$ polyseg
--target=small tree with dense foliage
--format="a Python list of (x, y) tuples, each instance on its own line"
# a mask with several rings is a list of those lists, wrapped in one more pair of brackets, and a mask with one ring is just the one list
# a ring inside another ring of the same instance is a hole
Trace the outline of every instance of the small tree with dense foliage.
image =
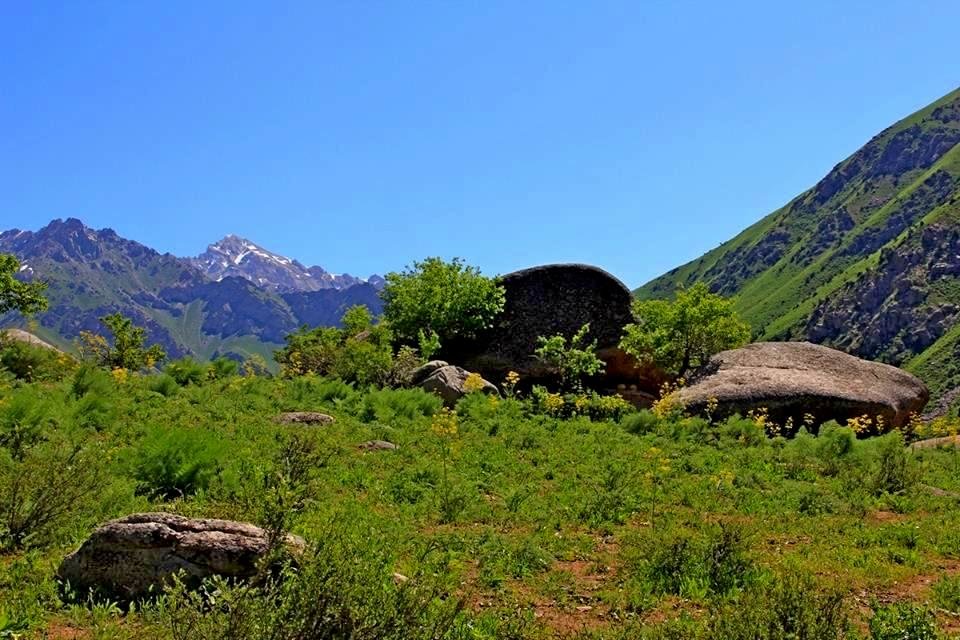
[(286, 336), (286, 347), (275, 352), (275, 359), (281, 366), (282, 373), (287, 377), (307, 374), (332, 375), (349, 382), (356, 382), (362, 385), (374, 384), (381, 385), (388, 382), (393, 365), (392, 332), (384, 323), (375, 323), (368, 309), (362, 305), (356, 305), (347, 310), (340, 321), (344, 328), (330, 327), (302, 328), (297, 332)]
[(146, 330), (142, 327), (136, 326), (131, 319), (118, 312), (101, 318), (101, 323), (107, 327), (112, 337), (112, 344), (106, 337), (88, 332), (80, 332), (80, 349), (85, 358), (91, 359), (100, 366), (111, 369), (125, 369), (135, 371), (153, 366), (163, 361), (167, 357), (164, 350), (158, 343), (145, 348)]
[(41, 282), (22, 282), (13, 277), (20, 271), (20, 263), (15, 256), (8, 254), (0, 254), (0, 314), (15, 310), (25, 315), (41, 312), (47, 308), (47, 301), (43, 294), (47, 285)]
[(436, 256), (415, 263), (402, 272), (389, 273), (386, 277), (386, 284), (381, 294), (384, 301), (384, 316), (398, 339), (411, 344), (422, 342), (425, 336), (435, 335), (441, 345), (458, 338), (472, 338), (479, 332), (491, 326), (495, 318), (503, 309), (505, 302), (505, 291), (494, 279), (483, 276), (478, 269), (467, 265), (459, 257), (447, 262)]
[(750, 327), (740, 320), (733, 308), (732, 301), (710, 292), (706, 284), (697, 282), (692, 288), (678, 290), (675, 300), (637, 300), (633, 306), (634, 322), (626, 326), (620, 347), (625, 351), (642, 361), (659, 367), (671, 374), (682, 377), (692, 368), (704, 365), (713, 354), (728, 349), (740, 347), (750, 340)]
[(562, 387), (568, 390), (582, 391), (584, 378), (595, 375), (603, 370), (605, 364), (596, 355), (597, 342), (586, 343), (586, 339), (590, 329), (590, 324), (585, 324), (567, 341), (566, 337), (558, 334), (550, 337), (538, 337), (539, 348), (534, 353), (542, 362), (555, 371), (559, 375)]

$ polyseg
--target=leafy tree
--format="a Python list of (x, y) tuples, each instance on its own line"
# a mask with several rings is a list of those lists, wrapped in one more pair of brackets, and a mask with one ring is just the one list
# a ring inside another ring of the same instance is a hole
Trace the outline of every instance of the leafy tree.
[(750, 327), (738, 318), (730, 300), (711, 293), (705, 283), (698, 283), (689, 289), (680, 289), (674, 301), (660, 300), (636, 301), (633, 306), (634, 323), (627, 325), (620, 345), (623, 350), (644, 362), (651, 363), (677, 376), (684, 376), (691, 368), (702, 366), (716, 352), (745, 345), (750, 339)]
[(124, 316), (118, 312), (99, 319), (109, 330), (112, 336), (112, 344), (103, 336), (87, 332), (80, 332), (80, 348), (84, 356), (93, 359), (98, 365), (111, 369), (124, 369), (136, 371), (160, 363), (166, 358), (166, 353), (158, 343), (145, 348), (146, 330), (142, 327), (136, 326), (131, 319)]
[(47, 308), (47, 301), (43, 294), (47, 284), (42, 282), (22, 282), (13, 277), (20, 271), (20, 263), (15, 256), (8, 254), (0, 254), (0, 314), (15, 310), (27, 315), (43, 311)]
[(557, 372), (565, 389), (582, 390), (584, 377), (595, 375), (604, 369), (604, 363), (596, 355), (597, 344), (595, 340), (587, 345), (586, 340), (591, 325), (585, 324), (573, 335), (569, 341), (562, 335), (555, 335), (551, 337), (538, 337), (539, 346), (534, 354), (548, 366)]
[(483, 276), (478, 269), (467, 265), (459, 257), (447, 262), (436, 256), (415, 263), (402, 272), (389, 273), (386, 277), (386, 284), (381, 295), (384, 301), (384, 315), (398, 339), (413, 344), (418, 343), (422, 331), (425, 337), (435, 335), (442, 344), (457, 338), (472, 338), (480, 331), (491, 326), (494, 319), (503, 309), (505, 302), (505, 290), (493, 279)]

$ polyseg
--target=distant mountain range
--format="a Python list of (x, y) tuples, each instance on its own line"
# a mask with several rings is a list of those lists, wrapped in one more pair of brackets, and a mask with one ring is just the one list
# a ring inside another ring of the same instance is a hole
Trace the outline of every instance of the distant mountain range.
[[(255, 353), (268, 358), (286, 335), (301, 325), (336, 325), (345, 309), (354, 304), (365, 304), (377, 314), (383, 308), (378, 294), (384, 280), (378, 275), (363, 280), (346, 274), (332, 274), (319, 267), (305, 267), (295, 260), (277, 255), (247, 240), (231, 235), (212, 245), (197, 258), (179, 258), (123, 238), (110, 229), (93, 230), (77, 219), (55, 220), (37, 232), (14, 229), (0, 233), (0, 252), (15, 254), (21, 262), (21, 278), (47, 281), (50, 309), (38, 317), (38, 335), (58, 346), (67, 347), (83, 330), (102, 331), (98, 318), (118, 310), (147, 328), (150, 341), (162, 343), (172, 358), (187, 355), (205, 359), (220, 356), (242, 358)], [(23, 323), (23, 319), (11, 314), (0, 320), (0, 327)]]
[(881, 132), (812, 187), (720, 247), (646, 284), (635, 293), (642, 298), (668, 297), (678, 288), (702, 279), (715, 291), (736, 297), (737, 310), (752, 324), (756, 336), (763, 339), (803, 339), (839, 348), (856, 355), (900, 365), (924, 378), (937, 398), (960, 386), (960, 93), (959, 89)]

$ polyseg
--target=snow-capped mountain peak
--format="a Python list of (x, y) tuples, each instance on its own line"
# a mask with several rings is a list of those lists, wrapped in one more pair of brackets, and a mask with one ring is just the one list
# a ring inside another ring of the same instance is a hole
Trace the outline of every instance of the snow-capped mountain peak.
[(365, 281), (346, 274), (330, 274), (320, 267), (306, 267), (297, 261), (270, 251), (244, 238), (231, 234), (208, 246), (206, 251), (198, 257), (190, 259), (191, 263), (211, 278), (219, 281), (227, 277), (242, 277), (266, 289), (281, 292), (314, 291), (325, 289), (342, 289)]

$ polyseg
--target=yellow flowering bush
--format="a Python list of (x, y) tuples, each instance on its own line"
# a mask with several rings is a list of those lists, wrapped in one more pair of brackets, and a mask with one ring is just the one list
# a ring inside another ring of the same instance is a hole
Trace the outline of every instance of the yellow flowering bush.
[(464, 383), (464, 391), (467, 393), (475, 393), (483, 390), (485, 386), (485, 382), (479, 373), (469, 373)]
[(503, 390), (506, 397), (511, 398), (515, 393), (516, 387), (520, 380), (520, 375), (515, 371), (510, 370), (507, 374), (502, 384)]
[(679, 378), (675, 383), (665, 382), (660, 389), (660, 398), (653, 403), (651, 410), (658, 418), (662, 419), (681, 418), (685, 413), (685, 407), (678, 394), (686, 382), (683, 378)]
[(458, 432), (458, 426), (459, 422), (457, 412), (447, 408), (443, 408), (433, 416), (431, 424), (431, 431), (436, 435), (442, 438), (449, 438), (455, 436)]

